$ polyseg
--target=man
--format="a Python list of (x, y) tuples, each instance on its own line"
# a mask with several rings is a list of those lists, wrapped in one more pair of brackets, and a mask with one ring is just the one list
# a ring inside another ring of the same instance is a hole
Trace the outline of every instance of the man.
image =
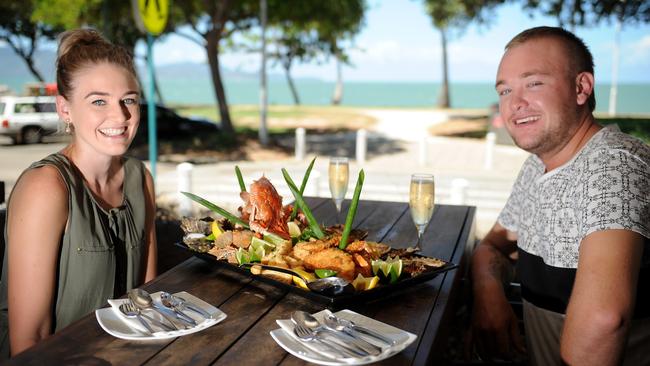
[(560, 28), (538, 27), (523, 31), (508, 43), (497, 73), (496, 89), (500, 100), (500, 112), (509, 133), (517, 145), (532, 154), (524, 164), (498, 221), (478, 246), (472, 258), (472, 275), (474, 299), (472, 334), (479, 352), (486, 357), (506, 357), (524, 349), (514, 313), (505, 297), (503, 283), (508, 283), (509, 257), (517, 250), (517, 270), (522, 286), (527, 353), (532, 364), (553, 365), (564, 363), (589, 365), (650, 364), (650, 307), (648, 282), (650, 275), (650, 147), (641, 141), (620, 132), (616, 126), (603, 127), (596, 124), (592, 113), (595, 107), (593, 59), (585, 44), (573, 34)]

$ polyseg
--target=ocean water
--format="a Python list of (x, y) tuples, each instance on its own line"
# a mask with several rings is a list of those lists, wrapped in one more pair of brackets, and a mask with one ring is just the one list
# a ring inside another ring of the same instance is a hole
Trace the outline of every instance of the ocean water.
[[(358, 107), (432, 107), (436, 105), (440, 84), (425, 82), (344, 82), (342, 105)], [(207, 79), (196, 80), (177, 78), (160, 80), (163, 96), (167, 103), (196, 104), (216, 104), (211, 81)], [(450, 97), (452, 108), (486, 108), (499, 101), (492, 83), (455, 83), (450, 84)], [(620, 84), (618, 89), (617, 112), (621, 114), (650, 114), (650, 84)], [(330, 105), (335, 83), (315, 80), (298, 80), (294, 82), (302, 105)], [(224, 83), (229, 104), (259, 104), (259, 83), (254, 80), (228, 80)], [(269, 80), (268, 85), (268, 103), (272, 105), (281, 105), (294, 104), (287, 82), (282, 80)], [(609, 84), (598, 84), (596, 88), (597, 111), (607, 112), (609, 106)]]
[[(431, 82), (344, 82), (342, 105), (357, 107), (432, 107), (436, 105), (440, 84)], [(203, 105), (217, 103), (210, 78), (168, 78), (159, 79), (165, 103)], [(491, 83), (462, 83), (453, 81), (450, 85), (450, 96), (452, 108), (486, 108), (497, 102), (498, 98)], [(617, 113), (622, 114), (650, 114), (650, 84), (620, 84), (618, 90)], [(297, 79), (295, 83), (302, 105), (330, 105), (335, 83), (308, 79)], [(259, 104), (259, 81), (248, 78), (243, 79), (226, 79), (225, 86), (228, 104)], [(280, 78), (268, 80), (268, 102), (272, 105), (284, 105), (293, 104), (293, 99), (286, 81)], [(597, 111), (607, 112), (609, 103), (609, 84), (597, 84), (596, 89)], [(0, 84), (7, 84), (13, 91), (22, 92), (23, 84), (27, 81), (22, 78), (12, 78), (4, 80), (0, 80)]]

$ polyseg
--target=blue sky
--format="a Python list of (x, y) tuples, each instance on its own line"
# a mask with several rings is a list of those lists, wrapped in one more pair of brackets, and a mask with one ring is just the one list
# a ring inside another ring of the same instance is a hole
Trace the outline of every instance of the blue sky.
[[(441, 54), (440, 37), (426, 14), (421, 1), (413, 0), (370, 0), (364, 28), (355, 40), (357, 48), (350, 52), (352, 65), (343, 67), (344, 80), (352, 81), (439, 81), (441, 77)], [(454, 81), (469, 81), (492, 82), (505, 44), (515, 35), (526, 28), (539, 25), (557, 25), (555, 19), (538, 16), (531, 18), (523, 13), (519, 4), (503, 6), (497, 10), (491, 24), (482, 26), (472, 25), (461, 34), (454, 36), (449, 44), (450, 77)], [(619, 82), (650, 82), (650, 25), (624, 25), (620, 36), (621, 44), (619, 74)], [(614, 43), (615, 25), (604, 23), (596, 28), (578, 28), (574, 30), (588, 45), (595, 57), (597, 82), (609, 82), (612, 77), (612, 51)], [(156, 64), (166, 64), (185, 61), (204, 61), (206, 57), (203, 48), (183, 38), (172, 35), (159, 42), (154, 49)], [(325, 80), (335, 80), (335, 64), (331, 61), (319, 64), (297, 64), (292, 70), (295, 77), (310, 77)], [(253, 72), (259, 71), (260, 55), (222, 53), (222, 64), (231, 69)], [(279, 68), (271, 68), (273, 72), (282, 72)], [(144, 47), (140, 47), (137, 52), (144, 52)]]

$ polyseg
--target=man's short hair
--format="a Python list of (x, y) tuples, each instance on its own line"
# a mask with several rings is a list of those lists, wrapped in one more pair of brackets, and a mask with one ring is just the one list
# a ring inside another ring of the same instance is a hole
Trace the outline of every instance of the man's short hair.
[[(520, 45), (534, 39), (545, 38), (554, 38), (562, 41), (567, 51), (569, 57), (570, 67), (575, 74), (582, 72), (588, 72), (594, 75), (594, 66), (593, 57), (590, 51), (584, 41), (571, 32), (559, 27), (540, 26), (525, 30), (514, 37), (505, 47), (506, 52), (510, 48)], [(588, 106), (593, 113), (596, 105), (595, 91), (592, 92), (588, 99)]]

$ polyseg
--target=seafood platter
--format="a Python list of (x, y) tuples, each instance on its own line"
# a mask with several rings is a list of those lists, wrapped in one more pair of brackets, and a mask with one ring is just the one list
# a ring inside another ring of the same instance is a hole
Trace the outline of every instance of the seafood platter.
[(394, 248), (382, 243), (365, 240), (368, 233), (362, 229), (351, 229), (364, 179), (364, 171), (360, 171), (352, 201), (344, 225), (325, 227), (319, 225), (302, 196), (314, 161), (312, 160), (299, 189), (285, 170), (281, 169), (286, 182), (295, 199), (294, 204), (282, 205), (282, 199), (269, 179), (263, 176), (256, 180), (247, 189), (237, 166), (235, 170), (240, 184), (242, 204), (235, 215), (192, 193), (182, 192), (186, 196), (214, 212), (216, 217), (193, 218), (185, 217), (180, 221), (184, 233), (183, 242), (176, 245), (192, 252), (196, 256), (221, 267), (245, 274), (286, 289), (309, 299), (335, 307), (346, 303), (382, 297), (415, 284), (426, 281), (441, 273), (457, 267), (455, 264), (435, 258), (419, 255), (414, 248)]

